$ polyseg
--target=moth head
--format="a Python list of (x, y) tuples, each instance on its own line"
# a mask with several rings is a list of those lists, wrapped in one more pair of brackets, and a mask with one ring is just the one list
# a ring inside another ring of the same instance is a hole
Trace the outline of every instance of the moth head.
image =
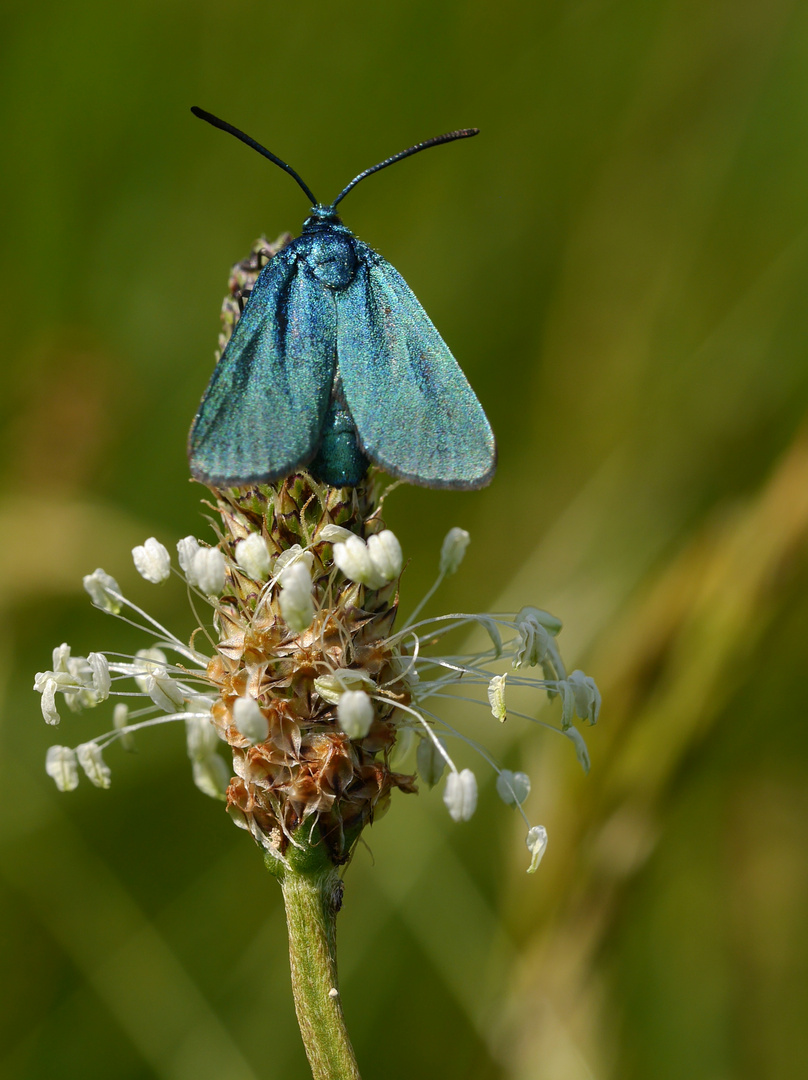
[(324, 227), (329, 227), (342, 224), (341, 220), (335, 209), (333, 204), (327, 206), (320, 204), (315, 204), (311, 209), (310, 215), (306, 219), (303, 226), (304, 231), (309, 231)]

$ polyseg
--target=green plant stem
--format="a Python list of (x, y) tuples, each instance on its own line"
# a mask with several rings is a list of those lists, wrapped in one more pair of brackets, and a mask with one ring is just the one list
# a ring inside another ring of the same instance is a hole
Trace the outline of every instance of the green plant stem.
[(359, 1071), (344, 1021), (338, 989), (336, 957), (336, 917), (342, 893), (342, 883), (335, 868), (330, 864), (313, 867), (287, 867), (278, 875), (281, 881), (288, 927), (292, 986), (297, 1017), (314, 1080), (360, 1080)]

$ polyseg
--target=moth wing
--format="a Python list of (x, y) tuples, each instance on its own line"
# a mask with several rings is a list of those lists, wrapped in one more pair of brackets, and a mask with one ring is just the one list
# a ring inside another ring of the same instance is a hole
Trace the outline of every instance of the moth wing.
[(493, 476), (496, 462), (495, 438), (484, 412), (464, 374), (413, 292), (395, 269), (363, 243), (355, 241), (359, 264), (352, 284), (337, 296), (337, 361), (345, 398), (366, 455), (392, 475), (427, 487), (471, 489), (485, 486)]
[(313, 278), (291, 244), (268, 263), (258, 278), (242, 314), (212, 376), (191, 429), (189, 440), (190, 469), (196, 479), (215, 486), (236, 486), (279, 479), (308, 462), (316, 452), (330, 398), (335, 369), (336, 311), (331, 292)]

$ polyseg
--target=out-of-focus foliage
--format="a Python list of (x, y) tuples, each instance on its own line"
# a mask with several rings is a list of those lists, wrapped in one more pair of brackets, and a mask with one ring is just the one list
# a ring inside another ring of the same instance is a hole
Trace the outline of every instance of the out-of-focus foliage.
[[(297, 187), (267, 162), (190, 117), (196, 103), (238, 124), (290, 162), (324, 200), (364, 167), (431, 134), (476, 123), (479, 139), (427, 153), (366, 182), (342, 206), (345, 222), (403, 273), (462, 362), (500, 437), (500, 472), (491, 488), (475, 494), (397, 490), (386, 517), (411, 559), (401, 603), (412, 608), (429, 583), (445, 529), (458, 524), (473, 534), (465, 565), (442, 589), (441, 609), (500, 610), (532, 601), (563, 616), (563, 653), (597, 677), (605, 698), (600, 726), (588, 735), (593, 771), (581, 777), (570, 746), (518, 721), (468, 717), (506, 765), (532, 773), (531, 818), (547, 825), (551, 841), (538, 875), (528, 879), (522, 829), (486, 783), (475, 819), (454, 826), (435, 791), (396, 802), (349, 868), (340, 937), (343, 1000), (365, 1079), (422, 1076), (512, 1080), (798, 1078), (808, 1057), (808, 890), (805, 673), (808, 632), (808, 8), (789, 0), (579, 0), (556, 3), (261, 4), (48, 2), (5, 10), (0, 75), (4, 365), (0, 588), (3, 680), (0, 864), (4, 1006), (0, 1020), (0, 1074), (12, 1078), (256, 1080), (307, 1075), (290, 997), (279, 894), (247, 838), (192, 786), (179, 728), (140, 737), (137, 755), (109, 754), (114, 786), (58, 796), (42, 765), (50, 741), (30, 685), (57, 643), (130, 651), (144, 643), (88, 606), (79, 577), (100, 564), (174, 627), (192, 627), (178, 592), (136, 581), (127, 551), (151, 534), (166, 542), (206, 526), (183, 460), (186, 431), (210, 371), (227, 271), (258, 235), (298, 229), (307, 209)], [(65, 743), (90, 737), (105, 721), (96, 714), (63, 719)]]

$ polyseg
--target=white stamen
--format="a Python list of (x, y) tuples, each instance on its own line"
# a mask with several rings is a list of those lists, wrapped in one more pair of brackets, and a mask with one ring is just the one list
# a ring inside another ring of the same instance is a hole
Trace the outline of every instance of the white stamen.
[(84, 588), (89, 594), (94, 605), (112, 614), (118, 614), (121, 609), (121, 601), (113, 596), (109, 596), (110, 592), (120, 595), (121, 590), (116, 580), (109, 575), (102, 569), (98, 568), (92, 574), (84, 576), (83, 581)]
[(314, 689), (324, 701), (330, 704), (337, 704), (344, 693), (349, 690), (367, 689), (371, 691), (375, 690), (375, 685), (371, 677), (362, 669), (340, 668), (328, 675), (319, 677), (314, 680)]
[(489, 702), (493, 716), (501, 722), (505, 722), (507, 715), (505, 701), (505, 681), (507, 677), (507, 673), (500, 676), (495, 676), (490, 680), (487, 693)]
[(149, 537), (143, 545), (137, 546), (132, 550), (132, 556), (136, 568), (143, 578), (152, 583), (158, 584), (167, 580), (171, 571), (169, 551), (155, 537)]
[(597, 723), (601, 704), (601, 696), (594, 679), (577, 668), (568, 676), (567, 683), (571, 687), (574, 700), (575, 713), (581, 720), (585, 720), (593, 725)]
[(470, 535), (466, 530), (454, 526), (447, 534), (443, 542), (440, 558), (439, 571), (442, 576), (455, 573), (461, 564), (470, 540)]
[(336, 543), (333, 548), (333, 560), (335, 564), (349, 580), (376, 590), (385, 584), (385, 580), (372, 561), (368, 548), (364, 541), (358, 536), (352, 534), (344, 542)]
[(238, 541), (235, 547), (235, 557), (238, 564), (250, 578), (256, 581), (263, 581), (268, 578), (271, 567), (271, 560), (267, 542), (260, 533), (252, 533), (243, 540)]
[(378, 574), (386, 583), (394, 581), (401, 573), (403, 558), (401, 548), (398, 540), (392, 531), (384, 529), (381, 533), (370, 536), (367, 542), (367, 548), (371, 563)]
[(298, 544), (294, 544), (289, 548), (280, 553), (275, 562), (274, 567), (274, 572), (276, 580), (283, 584), (283, 574), (286, 569), (297, 563), (303, 563), (311, 574), (314, 564), (314, 555), (309, 551), (304, 549)]
[(362, 690), (347, 690), (341, 695), (337, 708), (337, 713), (340, 727), (350, 739), (364, 738), (368, 733), (375, 717), (375, 710), (369, 695)]
[(314, 609), (312, 595), (312, 580), (310, 570), (305, 561), (301, 559), (283, 568), (281, 576), (281, 591), (279, 599), (280, 608), (284, 619), (291, 629), (297, 633), (303, 633), (311, 624), (314, 617)]
[(343, 542), (353, 535), (350, 530), (340, 526), (329, 523), (325, 525), (317, 532), (316, 539), (316, 543), (325, 542), (332, 543)]
[(588, 749), (582, 735), (573, 725), (563, 730), (563, 734), (569, 738), (573, 743), (575, 747), (576, 757), (584, 772), (588, 774), (590, 767), (590, 761)]
[(156, 665), (146, 677), (145, 690), (155, 704), (165, 712), (172, 713), (182, 708), (185, 702), (185, 695), (179, 684), (169, 676), (165, 668)]
[[(55, 704), (55, 694), (57, 687), (56, 679), (51, 678), (47, 678), (39, 686), (35, 681), (35, 687), (41, 694), (41, 706), (43, 717), (48, 724), (54, 725), (58, 725), (60, 721), (60, 717)], [(60, 790), (68, 790), (65, 787)], [(40, 679), (39, 674), (36, 679)]]
[(541, 664), (545, 657), (551, 642), (551, 636), (544, 626), (531, 617), (521, 618), (517, 616), (517, 623), (520, 639), (513, 662), (513, 667), (517, 669), (525, 666), (532, 667)]
[(547, 843), (547, 834), (546, 829), (542, 826), (534, 826), (529, 831), (526, 838), (526, 845), (532, 857), (527, 873), (534, 873), (537, 869), (546, 849)]
[(218, 548), (200, 548), (194, 555), (191, 573), (188, 577), (189, 583), (192, 575), (198, 587), (208, 597), (218, 596), (222, 591), (225, 583), (225, 571), (226, 567), (224, 555)]
[(520, 610), (516, 618), (517, 624), (523, 621), (532, 620), (545, 628), (554, 637), (558, 635), (563, 626), (562, 621), (557, 617), (543, 609), (539, 609), (533, 606), (525, 605)]
[(477, 806), (477, 783), (473, 772), (469, 769), (464, 769), (460, 772), (450, 772), (447, 778), (443, 799), (451, 817), (457, 822), (468, 821), (472, 816)]
[(97, 788), (109, 788), (111, 781), (111, 773), (109, 768), (103, 760), (101, 749), (96, 742), (92, 741), (76, 746), (76, 757), (86, 775)]
[(71, 648), (66, 642), (53, 649), (53, 668), (54, 672), (66, 672), (69, 670), (67, 665), (71, 654)]
[(234, 723), (239, 732), (254, 745), (265, 741), (269, 734), (269, 722), (253, 697), (238, 697), (232, 705), (232, 714)]
[(111, 683), (109, 664), (105, 655), (101, 653), (89, 653), (87, 661), (92, 673), (92, 683), (98, 702), (106, 700), (109, 695)]
[(193, 575), (193, 565), (194, 559), (201, 546), (196, 538), (190, 535), (185, 537), (177, 542), (178, 561), (187, 581), (193, 588), (198, 584)]
[(133, 669), (133, 676), (138, 687), (142, 693), (148, 694), (148, 679), (156, 669), (163, 668), (167, 665), (167, 657), (161, 649), (154, 647), (140, 650), (136, 654)]
[(78, 786), (79, 778), (77, 762), (75, 752), (68, 747), (55, 745), (49, 748), (46, 755), (46, 762), (45, 766), (47, 774), (54, 780), (59, 791), (65, 792), (73, 790)]

